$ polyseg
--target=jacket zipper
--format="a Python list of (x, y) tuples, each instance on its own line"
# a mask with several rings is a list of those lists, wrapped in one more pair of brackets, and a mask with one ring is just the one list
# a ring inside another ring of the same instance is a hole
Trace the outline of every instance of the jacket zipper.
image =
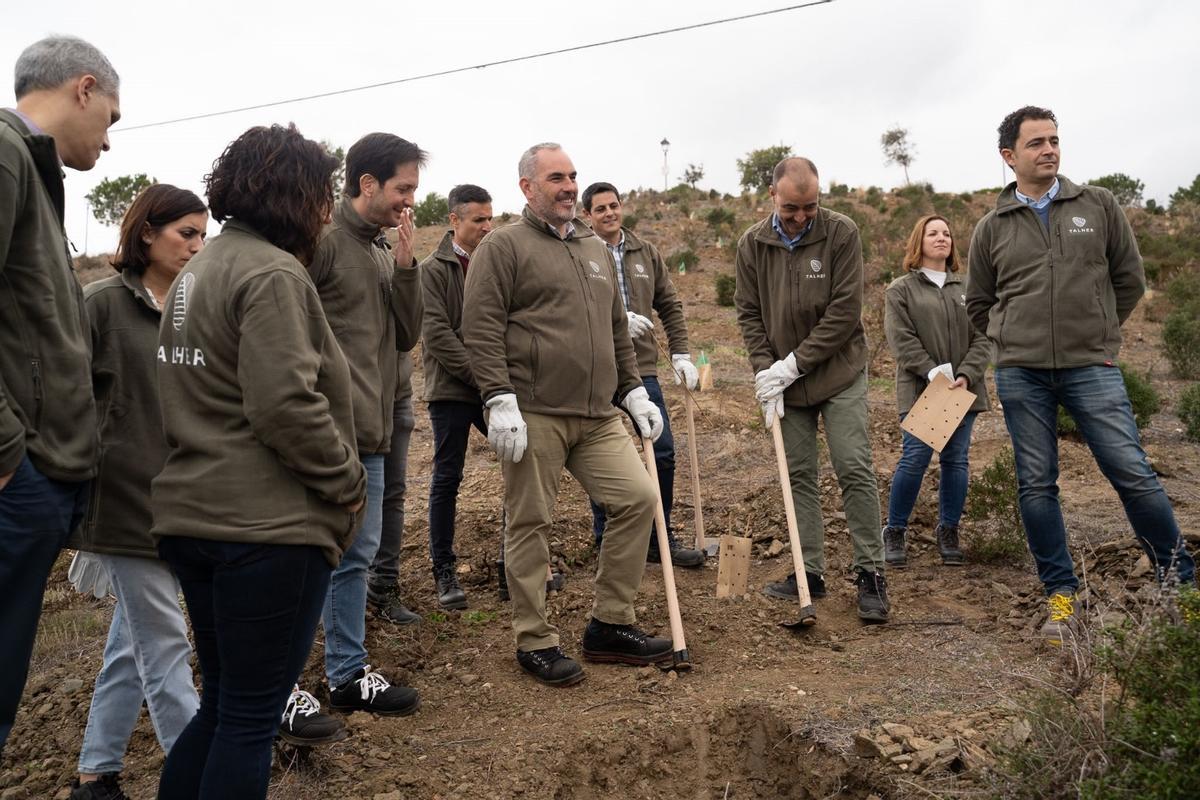
[(40, 359), (31, 359), (31, 365), (35, 404), (36, 404), (35, 421), (36, 428), (41, 429), (43, 402), (43, 389)]
[[(1051, 353), (1053, 368), (1058, 370), (1057, 359), (1055, 305), (1055, 296), (1054, 251), (1051, 243), (1050, 258), (1051, 279), (1050, 284), (1051, 289), (1050, 294), (1051, 342)], [(1062, 250), (1061, 233), (1061, 226), (1059, 222), (1055, 221), (1054, 225), (1055, 229), (1055, 236), (1058, 242), (1060, 254)], [(1050, 209), (1053, 210), (1053, 204)]]

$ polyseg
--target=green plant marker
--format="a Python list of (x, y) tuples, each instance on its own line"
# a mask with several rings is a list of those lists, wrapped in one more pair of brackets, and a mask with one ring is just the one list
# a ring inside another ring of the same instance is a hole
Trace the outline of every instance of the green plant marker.
[(704, 350), (701, 350), (699, 356), (697, 360), (697, 366), (708, 365), (709, 361)]
[(682, 259), (678, 268), (678, 274), (686, 274), (686, 262)]

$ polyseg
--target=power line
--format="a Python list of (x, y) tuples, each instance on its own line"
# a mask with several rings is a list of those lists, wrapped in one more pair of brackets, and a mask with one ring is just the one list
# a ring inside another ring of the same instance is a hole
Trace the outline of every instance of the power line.
[(639, 34), (473, 65), (460, 67), (387, 81), (246, 106), (114, 129), (111, 133), (117, 133), (150, 128), (268, 108), (435, 78), (497, 66), (505, 65), (590, 49), (720, 25), (802, 9), (832, 2), (834, 0), (812, 0), (800, 4)]

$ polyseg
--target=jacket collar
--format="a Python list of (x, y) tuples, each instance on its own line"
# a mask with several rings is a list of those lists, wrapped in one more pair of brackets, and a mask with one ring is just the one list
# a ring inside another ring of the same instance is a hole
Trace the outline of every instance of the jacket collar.
[(436, 259), (442, 262), (455, 267), (460, 267), (460, 263), (455, 252), (452, 245), (453, 237), (453, 230), (447, 230), (433, 254)]
[[(924, 273), (919, 267), (917, 269), (909, 271), (908, 275), (912, 275), (914, 280), (921, 281), (938, 288), (936, 284), (930, 279)], [(962, 279), (961, 272), (947, 270), (946, 275), (945, 286), (955, 283), (961, 283)]]
[(333, 213), (333, 224), (349, 233), (358, 239), (366, 243), (372, 243), (381, 236), (381, 228), (363, 219), (354, 208), (349, 197), (343, 196), (335, 206)]
[(0, 123), (7, 124), (24, 142), (34, 163), (42, 182), (50, 196), (60, 221), (65, 220), (65, 190), (63, 185), (64, 173), (53, 137), (47, 134), (32, 134), (23, 120), (16, 114), (6, 109), (0, 109)]
[[(1014, 180), (1003, 189), (997, 199), (996, 210), (998, 214), (1007, 213), (1026, 206), (1016, 198), (1016, 181)], [(1061, 174), (1057, 176), (1059, 180), (1059, 192), (1052, 200), (1051, 207), (1056, 203), (1062, 202), (1080, 196), (1083, 187), (1074, 183)]]
[(141, 275), (134, 274), (133, 270), (125, 269), (120, 273), (122, 284), (130, 290), (138, 301), (157, 316), (161, 316), (161, 309), (157, 307), (149, 291), (145, 286)]
[[(551, 229), (546, 221), (537, 216), (527, 203), (522, 212), (522, 222), (547, 236), (558, 237)], [(595, 236), (584, 220), (577, 216), (572, 221), (574, 232), (570, 239), (581, 239)]]
[[(827, 221), (833, 212), (823, 207), (820, 207), (810, 229), (798, 246), (797, 250), (825, 239), (827, 235)], [(772, 224), (773, 213), (759, 223), (755, 238), (758, 242), (787, 249), (787, 245), (780, 239)]]

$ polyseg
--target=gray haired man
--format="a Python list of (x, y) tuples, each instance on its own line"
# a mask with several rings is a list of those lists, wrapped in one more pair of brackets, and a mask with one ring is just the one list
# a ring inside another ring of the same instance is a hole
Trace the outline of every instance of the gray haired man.
[(0, 598), (0, 744), (1, 752), (12, 726), (26, 678), (48, 573), (71, 530), (80, 522), (85, 511), (88, 481), (94, 476), (98, 453), (97, 417), (92, 393), (88, 329), (80, 287), (73, 273), (64, 231), (64, 190), (61, 165), (82, 171), (92, 169), (101, 153), (109, 149), (108, 128), (119, 119), (119, 77), (107, 59), (94, 46), (75, 38), (54, 36), (31, 45), (18, 58), (15, 70), (16, 109), (0, 109), (0, 309), (0, 449)]

